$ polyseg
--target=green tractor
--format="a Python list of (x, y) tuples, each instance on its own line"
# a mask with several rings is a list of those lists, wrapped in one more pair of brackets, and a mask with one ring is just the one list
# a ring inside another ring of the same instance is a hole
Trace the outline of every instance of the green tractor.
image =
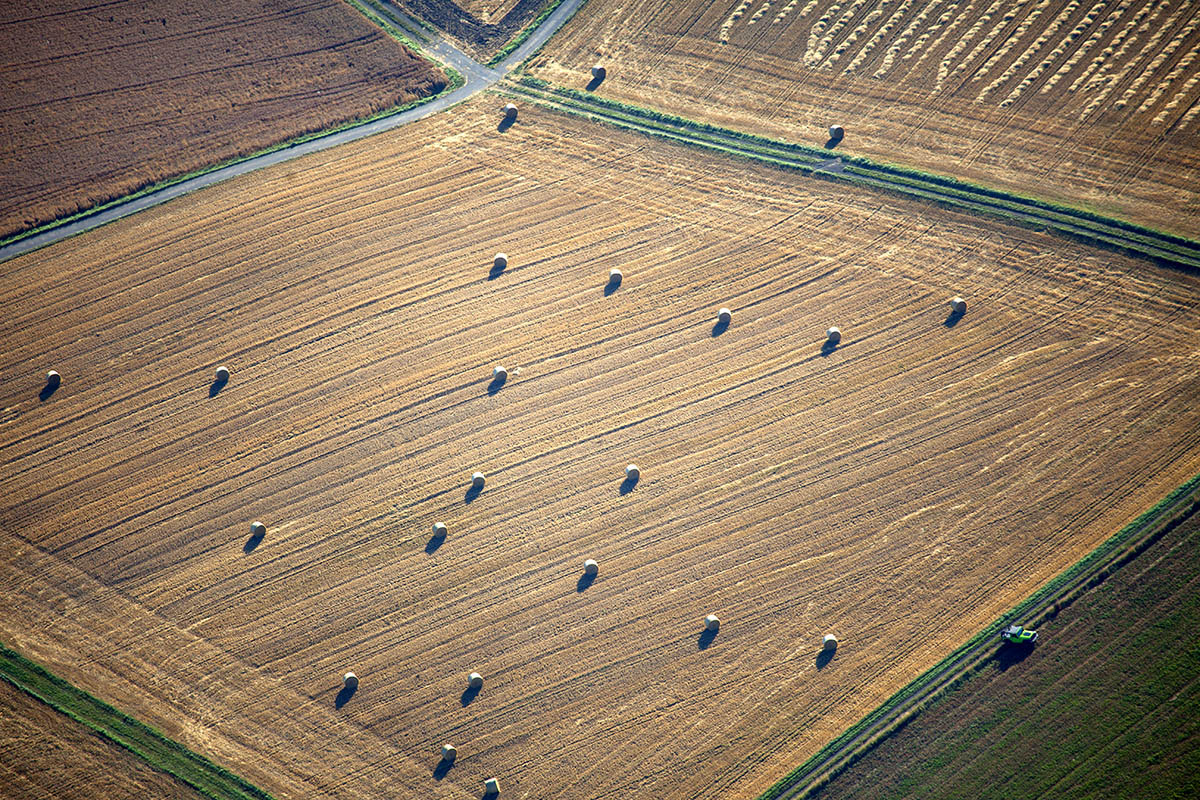
[(1026, 629), (1018, 625), (1010, 625), (1001, 632), (1001, 640), (1007, 643), (1023, 645), (1026, 644), (1032, 644), (1037, 641), (1038, 635), (1037, 631)]

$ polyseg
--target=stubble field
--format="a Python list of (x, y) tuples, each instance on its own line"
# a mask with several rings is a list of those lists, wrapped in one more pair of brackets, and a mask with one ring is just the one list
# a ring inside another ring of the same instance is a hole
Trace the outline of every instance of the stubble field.
[(811, 144), (824, 144), (831, 124), (846, 126), (841, 149), (1090, 209), (1185, 235), (1200, 234), (1200, 33), (1200, 18), (1189, 0), (1125, 0), (1090, 3), (1069, 0), (736, 0), (714, 3), (685, 0), (667, 2), (590, 0), (532, 64), (535, 76), (579, 89), (590, 80), (589, 68), (598, 61), (607, 65), (608, 77), (596, 91), (605, 96), (727, 126)]
[(95, 4), (73, 0), (45, 0), (35, 3), (12, 3), (0, 8), (0, 238), (136, 191), (144, 186), (438, 92), (447, 80), (440, 70), (390, 38), (341, 0), (306, 0), (295, 5), (271, 0), (239, 0), (215, 5), (176, 0), (148, 5), (129, 2)]
[[(529, 108), (502, 134), (491, 96), (399, 130), (215, 187), (5, 264), (0, 441), (0, 579), (10, 598), (0, 616), (0, 640), (281, 797), (475, 796), (489, 775), (512, 797), (749, 797), (761, 791), (897, 689), (1200, 468), (1199, 278), (1032, 232), (684, 149)], [(843, 640), (834, 660), (818, 664), (820, 637), (831, 631)], [(437, 749), (447, 740), (459, 746), (459, 762), (439, 775)], [(363, 683), (339, 709), (339, 676), (349, 668)], [(40, 373), (59, 370), (63, 386), (39, 402)], [(233, 379), (211, 397), (212, 369), (223, 362)], [(967, 315), (947, 320), (950, 295), (967, 297)], [(579, 584), (583, 559), (600, 561), (598, 580)], [(477, 697), (462, 694), (470, 670), (486, 676)], [(823, 353), (824, 328), (837, 324), (845, 339)], [(716, 638), (701, 636), (706, 613), (723, 619)], [(628, 461), (643, 469), (633, 490), (621, 482)], [(497, 391), (488, 384), (498, 362), (512, 375)], [(466, 490), (475, 469), (489, 476), (478, 497)], [(612, 266), (626, 275), (616, 292), (603, 289)], [(713, 328), (719, 306), (734, 311), (729, 329)], [(490, 275), (494, 252), (509, 254), (509, 269)], [(268, 525), (262, 541), (248, 539), (252, 519)], [(434, 521), (449, 525), (445, 541), (429, 538)]]

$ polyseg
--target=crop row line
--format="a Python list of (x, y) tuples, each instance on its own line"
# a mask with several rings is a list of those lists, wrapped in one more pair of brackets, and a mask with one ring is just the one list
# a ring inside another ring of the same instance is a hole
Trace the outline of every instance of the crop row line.
[(1139, 255), (1178, 267), (1200, 270), (1200, 242), (1089, 212), (976, 185), (950, 178), (878, 162), (859, 156), (839, 156), (826, 149), (766, 138), (608, 100), (585, 92), (555, 86), (535, 78), (524, 77), (518, 82), (505, 84), (503, 90), (557, 110), (578, 115), (626, 129), (806, 173), (823, 179), (841, 181), (876, 190), (887, 191), (969, 212), (995, 216), (1030, 227), (1052, 231), (1091, 243)]
[(159, 732), (98, 699), (0, 643), (0, 678), (89, 728), (114, 743), (129, 750), (152, 767), (172, 775), (195, 789), (204, 796), (224, 800), (272, 800), (268, 793)]

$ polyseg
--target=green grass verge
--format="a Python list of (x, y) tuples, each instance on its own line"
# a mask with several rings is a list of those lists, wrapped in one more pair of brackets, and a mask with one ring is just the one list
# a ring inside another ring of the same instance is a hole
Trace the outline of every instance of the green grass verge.
[(194, 788), (203, 795), (212, 798), (239, 800), (271, 800), (268, 793), (209, 760), (78, 688), (0, 643), (0, 677), (13, 685), (135, 754), (155, 769), (171, 774)]
[(541, 24), (562, 4), (563, 0), (552, 0), (533, 21), (516, 34), (510, 41), (486, 62), (487, 67), (493, 68), (499, 64), (526, 41)]
[(447, 75), (447, 84), (441, 91), (420, 99), (388, 108), (372, 114), (330, 127), (304, 133), (245, 155), (228, 159), (182, 174), (149, 184), (130, 193), (55, 219), (0, 240), (0, 247), (7, 246), (56, 228), (85, 218), (183, 182), (278, 151), (292, 147), (399, 114), (432, 101), (463, 86), (465, 82), (461, 74), (451, 67), (432, 62)]
[[(689, 144), (703, 146), (837, 180), (899, 193), (952, 208), (997, 216), (1024, 226), (1053, 230), (1099, 245), (1113, 247), (1182, 266), (1200, 270), (1200, 242), (1091, 212), (930, 173), (871, 160), (864, 157), (840, 154), (814, 146), (775, 140), (626, 104), (573, 89), (556, 87), (545, 81), (527, 76), (521, 78), (513, 90), (552, 104), (566, 112), (592, 116), (596, 119)], [(836, 157), (842, 161), (841, 172), (816, 171)]]
[(774, 800), (799, 780), (815, 771), (816, 766), (823, 763), (833, 751), (839, 750), (866, 729), (890, 714), (900, 705), (922, 689), (948, 665), (960, 659), (963, 654), (987, 640), (995, 640), (1001, 629), (1010, 624), (1025, 622), (1032, 611), (1045, 605), (1065, 587), (1075, 581), (1124, 547), (1148, 525), (1183, 498), (1200, 490), (1200, 474), (1180, 486), (1062, 573), (1057, 576), (1001, 617), (977, 633), (961, 646), (900, 690), (882, 704), (763, 793), (758, 800)]

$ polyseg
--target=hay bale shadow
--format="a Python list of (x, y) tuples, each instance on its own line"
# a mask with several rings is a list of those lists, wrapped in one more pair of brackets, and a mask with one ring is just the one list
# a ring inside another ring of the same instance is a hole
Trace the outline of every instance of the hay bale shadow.
[(212, 398), (216, 396), (226, 385), (228, 383), (228, 379), (222, 379), (218, 378), (213, 381), (209, 388), (209, 397)]
[(428, 541), (425, 547), (426, 554), (432, 555), (441, 547), (444, 542), (446, 537), (444, 533), (434, 533)]
[(619, 488), (619, 495), (623, 496), (626, 495), (634, 490), (638, 484), (640, 478), (636, 477), (626, 477)]
[(265, 538), (265, 532), (261, 533), (252, 533), (244, 545), (243, 548), (244, 553), (248, 554), (253, 552)]
[(464, 504), (469, 504), (479, 497), (484, 487), (479, 487), (472, 484), (466, 491), (464, 497)]
[(504, 117), (496, 128), (499, 133), (503, 133), (512, 127), (516, 120), (516, 117)]
[(447, 775), (454, 763), (454, 762), (441, 757), (432, 774), (434, 780), (439, 781), (443, 779)]
[(576, 590), (579, 594), (583, 592), (595, 582), (597, 575), (593, 574), (585, 573), (578, 579), (576, 586)]
[(48, 378), (46, 384), (39, 393), (39, 401), (43, 402), (50, 398), (57, 390), (61, 384), (61, 378), (56, 376), (54, 377)]
[(948, 328), (952, 328), (962, 319), (966, 312), (955, 311), (951, 311), (949, 315), (943, 323), (944, 326)]
[(496, 800), (499, 796), (499, 792), (489, 790), (485, 790), (484, 794), (482, 796), (482, 800)]
[(698, 640), (698, 650), (706, 650), (714, 641), (718, 634), (718, 630), (709, 630), (707, 629), (702, 632)]
[(591, 92), (595, 91), (604, 81), (606, 77), (606, 73), (601, 75), (593, 76), (590, 81), (586, 84), (585, 89), (586, 91)]
[(487, 392), (489, 396), (494, 395), (499, 392), (502, 387), (507, 383), (507, 375), (495, 377), (490, 383), (487, 388)]
[(831, 137), (825, 142), (824, 149), (831, 150), (835, 148), (839, 144), (840, 144), (844, 137), (844, 133), (840, 135)]
[(611, 276), (604, 288), (604, 294), (606, 297), (612, 295), (620, 286), (622, 282), (622, 276)]
[(487, 280), (494, 280), (503, 275), (507, 268), (507, 264), (503, 265), (494, 264), (490, 269), (488, 275)]
[(461, 693), (460, 702), (463, 707), (467, 706), (477, 697), (481, 690), (481, 687), (469, 687)]
[(827, 648), (820, 651), (816, 658), (816, 666), (818, 670), (824, 669), (832, 660), (836, 652), (836, 648)]
[(730, 322), (718, 320), (714, 325), (711, 331), (711, 336), (715, 338), (720, 336), (722, 334), (729, 328)]
[(822, 345), (819, 354), (823, 357), (827, 357), (838, 349), (838, 344), (827, 339)]
[(357, 690), (357, 686), (344, 685), (335, 698), (335, 709), (341, 709), (355, 694)]

